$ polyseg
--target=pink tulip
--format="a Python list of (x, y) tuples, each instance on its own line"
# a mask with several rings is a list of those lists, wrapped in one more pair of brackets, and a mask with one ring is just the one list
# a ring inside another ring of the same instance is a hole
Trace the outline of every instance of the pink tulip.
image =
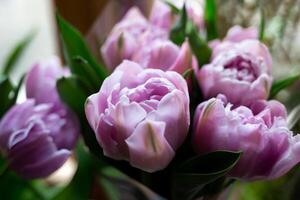
[(147, 48), (144, 48), (137, 52), (133, 58), (133, 62), (134, 61), (138, 63), (145, 68), (155, 68), (160, 69), (164, 71), (169, 71), (167, 70), (175, 71), (181, 74), (185, 72), (185, 71), (193, 66), (197, 65), (196, 61), (187, 42), (182, 45), (181, 48), (176, 45), (168, 40), (155, 40), (148, 43)]
[(99, 92), (90, 96), (86, 103), (85, 109), (87, 118), (96, 135), (98, 141), (102, 148), (105, 155), (114, 159), (128, 161), (133, 166), (148, 172), (152, 172), (163, 169), (167, 166), (174, 156), (176, 150), (182, 143), (187, 135), (189, 124), (189, 98), (187, 84), (180, 74), (170, 71), (166, 72), (156, 69), (144, 69), (136, 63), (129, 61), (123, 61), (103, 83)]
[(109, 36), (101, 48), (102, 57), (108, 69), (111, 71), (119, 64), (125, 59), (131, 59), (132, 55), (138, 47), (138, 43), (137, 38), (147, 29), (149, 25), (147, 20), (139, 10), (138, 8), (134, 7), (129, 10), (125, 16), (119, 23), (115, 25)]
[(240, 159), (229, 175), (236, 178), (247, 180), (270, 179), (274, 179), (283, 175), (287, 172), (300, 161), (300, 139), (299, 135), (293, 136), (293, 133), (287, 128), (285, 107), (280, 103), (274, 100), (268, 102), (263, 100), (258, 101), (251, 105), (251, 109), (244, 106), (240, 106), (233, 109), (232, 104), (226, 102), (226, 97), (223, 101), (217, 98), (213, 98), (200, 104), (196, 110), (193, 127), (193, 143), (196, 151), (201, 154), (219, 150), (242, 151), (242, 155)]
[(249, 105), (254, 101), (260, 99), (267, 99), (270, 89), (272, 81), (272, 78), (270, 74), (271, 68), (271, 58), (267, 48), (257, 40), (246, 40), (239, 43), (222, 44), (214, 50), (215, 56), (210, 64), (204, 65), (200, 70), (196, 70), (197, 78), (203, 94), (205, 98), (209, 98), (217, 96), (219, 94), (223, 94), (229, 99), (227, 100), (236, 106), (241, 105)]
[[(164, 1), (160, 0), (155, 0), (150, 15), (149, 19), (150, 23), (163, 29), (169, 32), (176, 21), (176, 16), (172, 11), (169, 5), (167, 5)], [(202, 0), (191, 0), (187, 1), (181, 0), (171, 0), (167, 1), (169, 2), (179, 9), (182, 9), (184, 4), (186, 5), (187, 14), (189, 18), (193, 21), (196, 26), (200, 29), (204, 28), (204, 15), (203, 11), (204, 5), (204, 1)]]

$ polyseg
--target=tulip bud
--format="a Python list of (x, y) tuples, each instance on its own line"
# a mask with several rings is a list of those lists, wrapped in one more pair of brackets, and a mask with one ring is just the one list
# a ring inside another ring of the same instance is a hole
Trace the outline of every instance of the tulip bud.
[(224, 94), (230, 102), (236, 106), (241, 105), (249, 105), (254, 101), (260, 99), (267, 99), (270, 89), (272, 81), (272, 78), (270, 74), (271, 68), (271, 58), (268, 49), (262, 44), (255, 40), (246, 40), (237, 44), (220, 45), (214, 50), (215, 56), (210, 64), (205, 65), (197, 72), (197, 78), (205, 98), (209, 98), (217, 96), (219, 94)]
[(85, 110), (87, 118), (105, 155), (114, 159), (125, 160), (129, 162), (133, 166), (148, 172), (152, 172), (163, 169), (167, 166), (174, 156), (176, 150), (182, 143), (187, 135), (189, 124), (189, 99), (186, 81), (179, 74), (171, 71), (166, 72), (156, 69), (144, 69), (136, 63), (128, 61), (124, 61), (115, 70), (103, 83), (99, 92), (90, 96), (86, 103)]
[(246, 180), (273, 179), (280, 177), (287, 172), (300, 161), (300, 140), (299, 135), (293, 137), (293, 133), (287, 128), (285, 107), (277, 101), (258, 101), (251, 105), (251, 109), (244, 106), (240, 106), (233, 109), (230, 103), (226, 104), (220, 99), (213, 98), (202, 103), (197, 107), (193, 127), (193, 144), (197, 152), (201, 154), (219, 150), (238, 151), (242, 151), (242, 155), (237, 164), (229, 174), (230, 176)]

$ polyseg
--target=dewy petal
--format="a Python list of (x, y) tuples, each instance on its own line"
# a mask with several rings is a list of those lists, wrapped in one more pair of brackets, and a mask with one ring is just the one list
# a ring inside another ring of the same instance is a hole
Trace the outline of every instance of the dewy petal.
[(164, 136), (165, 126), (165, 122), (158, 122), (147, 120), (138, 125), (132, 135), (125, 141), (128, 146), (130, 159), (130, 163), (134, 166), (142, 169), (148, 172), (152, 172), (160, 170), (166, 167), (175, 155), (174, 151)]

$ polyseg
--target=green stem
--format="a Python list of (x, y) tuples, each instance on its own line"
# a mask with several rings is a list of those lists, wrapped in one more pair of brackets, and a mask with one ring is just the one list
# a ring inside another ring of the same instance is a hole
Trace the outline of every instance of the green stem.
[(39, 197), (37, 198), (41, 200), (46, 200), (47, 198), (35, 187), (31, 181), (26, 181), (27, 183), (28, 188), (37, 196), (35, 197)]
[(2, 177), (6, 175), (9, 170), (7, 164), (5, 164), (2, 168), (1, 166), (0, 173), (0, 177)]

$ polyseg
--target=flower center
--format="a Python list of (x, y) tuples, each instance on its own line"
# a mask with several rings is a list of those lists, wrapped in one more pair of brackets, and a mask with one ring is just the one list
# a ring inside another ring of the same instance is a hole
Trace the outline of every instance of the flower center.
[(257, 63), (255, 59), (254, 60), (249, 57), (250, 56), (244, 55), (238, 55), (232, 57), (228, 59), (224, 66), (224, 71), (226, 75), (226, 76), (242, 81), (252, 82), (254, 81), (258, 78), (259, 74), (258, 70), (259, 68), (259, 64)]

